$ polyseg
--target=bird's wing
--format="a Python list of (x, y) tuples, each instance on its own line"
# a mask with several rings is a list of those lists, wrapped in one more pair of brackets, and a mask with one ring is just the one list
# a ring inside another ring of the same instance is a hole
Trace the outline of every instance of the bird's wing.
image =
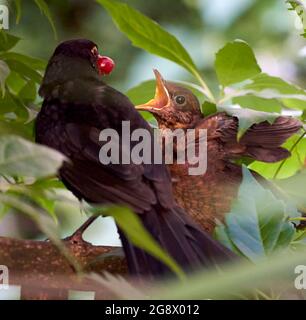
[[(75, 123), (66, 123), (53, 128), (52, 134), (48, 134), (49, 140), (47, 144), (60, 151), (68, 157), (71, 161), (64, 164), (60, 171), (60, 176), (72, 191), (88, 201), (95, 203), (121, 203), (129, 206), (139, 213), (150, 210), (151, 206), (157, 202), (155, 194), (147, 181), (143, 179), (144, 167), (140, 165), (109, 164), (107, 165), (102, 164), (99, 159), (99, 153), (103, 143), (99, 141), (100, 130), (92, 126)], [(123, 148), (119, 147), (120, 151)]]
[(244, 156), (248, 156), (256, 160), (267, 162), (277, 162), (290, 156), (290, 152), (282, 147), (283, 143), (290, 137), (301, 129), (301, 124), (299, 120), (294, 118), (279, 116), (272, 125), (266, 121), (251, 126), (242, 137), (239, 142), (237, 141), (238, 123), (238, 119), (235, 117), (229, 116), (225, 113), (218, 113), (205, 118), (198, 123), (196, 128), (201, 129), (207, 129), (207, 135), (208, 141), (215, 141), (222, 144), (223, 148), (221, 153), (224, 158), (234, 158)]

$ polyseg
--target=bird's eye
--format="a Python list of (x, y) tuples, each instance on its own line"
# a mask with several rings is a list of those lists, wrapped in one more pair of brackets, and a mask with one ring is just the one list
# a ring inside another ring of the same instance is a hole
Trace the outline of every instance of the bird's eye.
[(182, 105), (185, 104), (186, 100), (187, 99), (183, 96), (177, 96), (175, 97), (175, 101), (178, 105)]
[(93, 47), (91, 51), (94, 56), (98, 56), (98, 51), (97, 47), (94, 47), (94, 49)]

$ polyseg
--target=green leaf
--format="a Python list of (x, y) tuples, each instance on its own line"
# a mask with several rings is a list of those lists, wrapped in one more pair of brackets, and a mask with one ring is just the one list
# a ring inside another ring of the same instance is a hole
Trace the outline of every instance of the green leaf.
[(286, 1), (290, 6), (289, 10), (295, 10), (302, 23), (304, 28), (304, 32), (302, 35), (305, 39), (306, 37), (306, 20), (305, 22), (306, 7), (305, 2), (302, 1), (304, 0), (288, 0)]
[(285, 106), (292, 109), (305, 111), (306, 109), (306, 102), (305, 100), (297, 99), (281, 99), (281, 101), (284, 105)]
[(6, 80), (10, 73), (10, 69), (7, 64), (3, 61), (0, 60), (0, 86), (2, 93), (3, 97), (5, 93), (5, 84)]
[(108, 12), (111, 16), (119, 29), (130, 39), (135, 46), (143, 49), (153, 54), (163, 57), (176, 63), (184, 68), (193, 74), (197, 73), (195, 64), (186, 50), (182, 45), (175, 37), (165, 30), (157, 23), (126, 4), (115, 0), (97, 0)]
[(239, 250), (234, 244), (231, 240), (229, 235), (228, 235), (226, 227), (221, 223), (218, 223), (214, 231), (214, 238), (216, 239), (226, 247), (237, 254), (239, 256), (243, 255)]
[(139, 105), (144, 103), (148, 101), (153, 98), (155, 94), (156, 82), (155, 80), (149, 80), (143, 82), (132, 88), (127, 91), (126, 94), (133, 103), (135, 105)]
[(220, 108), (220, 110), (225, 112), (230, 115), (238, 118), (239, 122), (239, 127), (237, 137), (238, 141), (239, 141), (246, 131), (254, 124), (260, 123), (266, 121), (268, 121), (272, 125), (278, 116), (279, 118), (279, 114), (275, 114), (271, 113), (256, 111), (249, 109), (224, 108)]
[(38, 84), (41, 84), (42, 79), (42, 75), (35, 70), (24, 63), (17, 60), (11, 59), (7, 59), (9, 60), (5, 60), (7, 64), (12, 71), (14, 71), (22, 76), (34, 81)]
[(247, 108), (252, 109), (257, 111), (281, 113), (282, 109), (282, 104), (276, 99), (266, 99), (252, 95), (248, 95), (240, 96), (232, 98), (232, 102), (239, 105), (243, 108)]
[(27, 82), (22, 76), (17, 73), (13, 71), (11, 71), (6, 81), (6, 83), (9, 88), (13, 93), (18, 94), (20, 90), (24, 87)]
[(11, 49), (19, 42), (20, 38), (12, 35), (3, 31), (0, 31), (0, 52), (3, 51), (7, 51)]
[(24, 122), (28, 121), (29, 117), (29, 114), (24, 104), (20, 100), (17, 95), (12, 92), (11, 91), (9, 87), (7, 87), (4, 97), (0, 100), (0, 120), (12, 120), (18, 122), (24, 126)]
[(298, 87), (285, 81), (280, 78), (268, 75), (269, 74), (261, 73), (251, 79), (250, 82), (246, 84), (243, 88), (249, 90), (257, 91), (258, 92), (266, 90), (268, 96), (269, 92), (271, 94), (270, 98), (277, 97), (284, 95), (300, 95), (305, 96), (306, 92)]
[(151, 235), (143, 226), (141, 221), (138, 216), (129, 209), (125, 207), (117, 206), (106, 206), (104, 207), (96, 207), (91, 210), (93, 212), (97, 215), (105, 215), (112, 216), (115, 220), (117, 224), (122, 230), (130, 241), (136, 246), (141, 249), (147, 252), (167, 265), (180, 279), (184, 279), (185, 277), (184, 273), (172, 257), (169, 256), (160, 246)]
[(48, 20), (50, 24), (54, 34), (55, 39), (57, 39), (57, 33), (53, 18), (48, 5), (47, 4), (44, 0), (34, 0), (36, 4), (39, 8), (42, 14), (44, 14)]
[(306, 183), (306, 171), (305, 169), (286, 179), (283, 179), (275, 181), (276, 185), (294, 202), (297, 207), (303, 209), (303, 211), (306, 211), (306, 191), (305, 187)]
[(270, 258), (256, 264), (252, 264), (248, 262), (241, 262), (236, 264), (223, 267), (221, 273), (219, 269), (215, 271), (200, 270), (200, 272), (192, 275), (188, 279), (188, 285), (176, 281), (166, 282), (164, 281), (154, 290), (153, 295), (150, 295), (151, 299), (167, 300), (168, 299), (191, 299), (195, 300), (200, 299), (213, 299), (217, 300), (234, 299), (249, 299), (254, 295), (254, 290), (259, 289), (269, 292), (281, 287), (282, 294), (281, 299), (293, 298), (291, 292), (296, 292), (293, 288), (293, 284), (296, 277), (294, 273), (296, 266), (300, 265), (304, 265), (306, 258), (305, 246), (303, 249), (292, 252), (285, 251)]
[(47, 64), (44, 60), (32, 57), (18, 53), (14, 52), (6, 52), (0, 54), (0, 58), (4, 60), (14, 60), (22, 63), (35, 70), (45, 70)]
[(202, 106), (202, 112), (204, 116), (208, 116), (217, 112), (217, 108), (216, 104), (209, 102), (210, 101), (205, 101), (203, 105)]
[(66, 159), (62, 154), (46, 147), (32, 143), (20, 137), (11, 135), (0, 136), (0, 173), (11, 176), (19, 176), (40, 178), (56, 174), (63, 161)]
[(25, 125), (19, 123), (15, 121), (8, 121), (0, 120), (0, 135), (9, 135), (7, 134), (13, 135), (17, 135), (23, 137), (27, 139), (33, 139), (33, 127), (29, 124)]
[(56, 200), (50, 196), (54, 190), (52, 186), (50, 187), (46, 184), (41, 183), (45, 180), (40, 180), (40, 183), (35, 183), (31, 185), (13, 185), (8, 189), (9, 193), (22, 195), (26, 196), (40, 207), (46, 211), (54, 220), (57, 224), (58, 220), (55, 211)]
[(261, 70), (257, 63), (255, 56), (252, 50), (246, 42), (240, 40), (236, 40), (233, 42), (227, 43), (216, 55), (215, 67), (220, 84), (225, 87), (226, 86), (244, 81), (260, 73)]
[[(238, 98), (239, 103), (243, 99), (248, 99), (240, 96), (252, 96), (252, 100), (250, 104), (254, 104), (254, 97), (266, 100), (266, 104), (272, 102), (276, 107), (275, 100), (277, 98), (278, 103), (284, 105), (289, 108), (301, 110), (306, 110), (306, 91), (293, 84), (287, 82), (280, 78), (271, 76), (265, 73), (261, 73), (246, 81), (241, 87), (237, 88), (231, 88), (232, 90), (229, 95), (221, 100), (224, 101), (231, 99), (234, 101)], [(256, 105), (259, 106), (259, 99), (257, 104), (255, 100)], [(264, 100), (261, 101), (264, 103)]]
[(303, 168), (306, 157), (306, 139), (301, 139), (301, 136), (295, 135), (286, 141), (283, 147), (291, 151), (291, 157), (279, 162), (273, 163), (268, 163), (257, 161), (255, 161), (248, 167), (252, 170), (258, 173), (264, 177), (268, 179), (272, 179), (276, 178), (280, 179), (284, 179), (294, 175), (302, 168)]
[(19, 24), (21, 17), (22, 10), (21, 5), (21, 0), (14, 0), (15, 5), (16, 9), (16, 24)]
[(37, 90), (35, 82), (30, 80), (25, 85), (20, 91), (18, 95), (20, 99), (21, 99), (26, 103), (35, 101), (37, 94)]
[[(155, 93), (155, 88), (156, 84), (155, 80), (150, 80), (141, 83), (138, 85), (130, 89), (126, 92), (126, 94), (132, 102), (135, 105), (139, 105), (145, 102), (151, 100)], [(157, 122), (153, 115), (151, 113), (147, 112), (140, 112), (144, 119), (150, 123), (153, 127), (158, 127)]]
[[(232, 206), (231, 210), (225, 218), (225, 231), (229, 238), (244, 256), (255, 262), (270, 255), (277, 249), (285, 247), (289, 245), (293, 237), (292, 228), (287, 220), (288, 217), (286, 205), (283, 201), (276, 198), (270, 190), (265, 188), (259, 184), (246, 167), (243, 167), (243, 180), (239, 190), (238, 196)], [(223, 237), (218, 238), (221, 242), (225, 241)], [(228, 239), (224, 245), (228, 244)], [(216, 234), (220, 233), (219, 229)], [(223, 229), (222, 234), (225, 234)]]
[(0, 222), (2, 218), (9, 212), (10, 208), (7, 206), (1, 203), (0, 204)]

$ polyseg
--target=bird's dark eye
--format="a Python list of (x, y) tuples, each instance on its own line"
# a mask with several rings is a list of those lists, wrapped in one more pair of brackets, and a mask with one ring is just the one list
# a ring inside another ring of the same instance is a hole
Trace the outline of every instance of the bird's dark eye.
[(187, 99), (183, 96), (177, 96), (175, 97), (175, 101), (178, 105), (182, 105), (185, 104), (186, 100)]

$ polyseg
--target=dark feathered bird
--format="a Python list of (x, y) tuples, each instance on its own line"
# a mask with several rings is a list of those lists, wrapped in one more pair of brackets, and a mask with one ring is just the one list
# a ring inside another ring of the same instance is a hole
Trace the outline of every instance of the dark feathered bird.
[(242, 177), (242, 170), (240, 165), (235, 165), (233, 160), (243, 157), (249, 157), (256, 160), (267, 162), (277, 162), (290, 156), (290, 152), (281, 147), (284, 142), (301, 128), (301, 124), (299, 120), (289, 117), (280, 116), (272, 125), (266, 121), (252, 126), (244, 135), (239, 142), (237, 141), (238, 119), (223, 112), (204, 117), (201, 111), (199, 101), (191, 91), (179, 85), (164, 80), (159, 72), (155, 70), (157, 82), (156, 95), (154, 99), (143, 105), (137, 106), (138, 110), (151, 112), (156, 118), (161, 129), (207, 129), (207, 170), (205, 174), (199, 175), (190, 175), (188, 170), (191, 164), (183, 165), (175, 163), (169, 166), (173, 182), (174, 195), (177, 202), (208, 232), (212, 232), (216, 224), (216, 219), (223, 221), (225, 215), (230, 209), (232, 201), (236, 196)]
[[(165, 250), (186, 270), (203, 265), (209, 265), (219, 259), (230, 259), (233, 255), (226, 249), (201, 230), (176, 203), (173, 199), (171, 181), (169, 174), (165, 165), (143, 164), (114, 164), (104, 165), (99, 160), (99, 153), (102, 144), (99, 140), (100, 131), (107, 128), (115, 129), (120, 137), (120, 150), (125, 147), (122, 143), (122, 121), (130, 121), (131, 131), (141, 128), (146, 129), (153, 140), (152, 130), (145, 120), (141, 117), (126, 96), (107, 85), (102, 80), (101, 74), (105, 73), (101, 67), (97, 46), (89, 40), (72, 40), (59, 45), (50, 59), (40, 91), (44, 99), (43, 105), (36, 122), (36, 136), (37, 142), (58, 150), (69, 158), (71, 162), (66, 162), (60, 170), (59, 175), (67, 187), (79, 198), (95, 204), (124, 204), (133, 209), (139, 216), (145, 227)], [(129, 268), (132, 274), (151, 276), (158, 276), (169, 272), (168, 268), (148, 254), (134, 247), (127, 239), (121, 231), (120, 233)]]

